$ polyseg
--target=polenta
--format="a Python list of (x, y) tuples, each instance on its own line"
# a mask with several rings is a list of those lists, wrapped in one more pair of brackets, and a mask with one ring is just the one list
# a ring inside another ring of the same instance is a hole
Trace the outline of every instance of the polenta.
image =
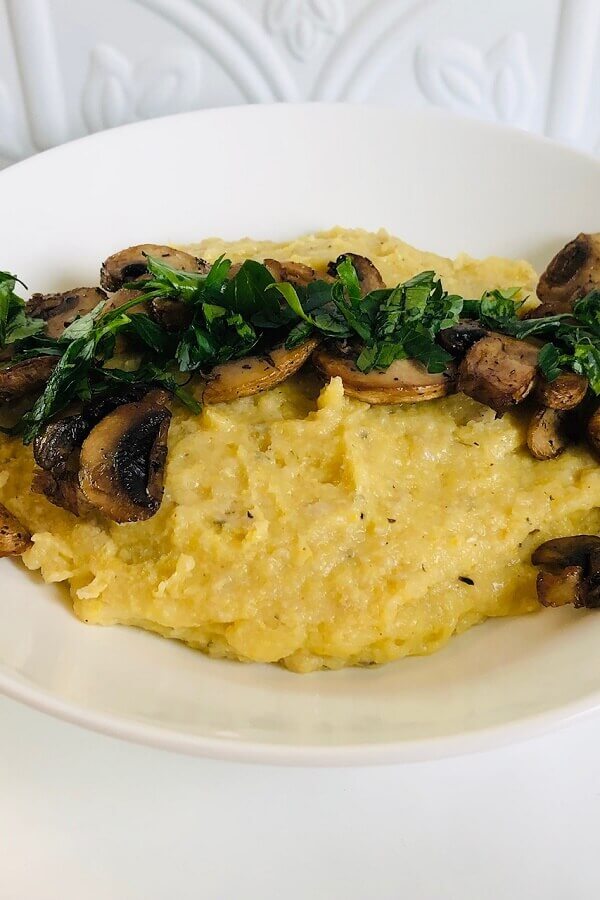
[[(29, 529), (33, 541), (21, 558), (28, 569), (38, 571), (46, 582), (67, 582), (76, 615), (87, 624), (129, 624), (180, 640), (217, 658), (280, 663), (294, 672), (383, 663), (409, 655), (432, 653), (454, 635), (490, 617), (526, 614), (538, 608), (531, 553), (542, 541), (564, 534), (599, 531), (600, 468), (585, 446), (575, 446), (553, 460), (538, 461), (527, 452), (527, 419), (520, 407), (497, 418), (493, 410), (460, 393), (423, 403), (371, 406), (345, 395), (341, 378), (323, 379), (309, 366), (270, 390), (230, 402), (204, 406), (197, 415), (175, 404), (170, 425), (162, 505), (149, 520), (118, 525), (94, 511), (78, 518), (29, 490), (35, 466), (30, 448), (14, 438), (0, 437), (0, 501)], [(536, 275), (529, 264), (492, 257), (479, 261), (463, 255), (454, 261), (415, 249), (383, 232), (336, 229), (287, 242), (206, 240), (190, 249), (211, 262), (224, 253), (235, 262), (250, 258), (301, 261), (324, 273), (328, 262), (349, 250), (372, 259), (387, 285), (395, 285), (426, 269), (434, 269), (448, 291), (475, 298), (489, 288), (535, 288)]]

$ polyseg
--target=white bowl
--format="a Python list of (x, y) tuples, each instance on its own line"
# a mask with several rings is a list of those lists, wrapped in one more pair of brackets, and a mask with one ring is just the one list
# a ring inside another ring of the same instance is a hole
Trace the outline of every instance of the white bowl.
[[(600, 165), (592, 159), (525, 134), (431, 112), (412, 113), (339, 105), (281, 105), (213, 110), (147, 122), (103, 133), (45, 153), (1, 173), (0, 268), (18, 272), (35, 291), (95, 281), (100, 260), (117, 248), (140, 242), (187, 242), (209, 235), (285, 238), (336, 224), (374, 229), (383, 226), (420, 247), (444, 253), (498, 254), (528, 258), (540, 267), (574, 233), (600, 228)], [(409, 659), (374, 670), (359, 669), (298, 676), (273, 666), (245, 665), (210, 660), (182, 645), (131, 629), (86, 627), (75, 618), (63, 595), (9, 560), (0, 563), (0, 690), (46, 712), (107, 733), (176, 750), (221, 757), (274, 763), (350, 764), (431, 758), (474, 750), (530, 735), (597, 707), (600, 701), (600, 614), (565, 611), (487, 623), (456, 639), (433, 657)]]

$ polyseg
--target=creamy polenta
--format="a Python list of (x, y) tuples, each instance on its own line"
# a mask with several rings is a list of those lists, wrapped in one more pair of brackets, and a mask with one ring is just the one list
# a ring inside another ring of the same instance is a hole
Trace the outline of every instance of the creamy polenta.
[[(600, 468), (583, 446), (575, 446), (556, 459), (540, 463), (528, 454), (525, 444), (526, 421), (519, 410), (496, 419), (493, 411), (461, 394), (425, 403), (373, 407), (346, 397), (338, 377), (325, 384), (310, 367), (270, 391), (229, 403), (206, 406), (198, 417), (176, 406), (169, 434), (164, 501), (150, 520), (120, 526), (94, 513), (79, 519), (29, 491), (34, 466), (31, 451), (16, 439), (0, 438), (0, 500), (31, 530), (33, 543), (22, 560), (48, 582), (68, 582), (76, 616), (89, 624), (132, 624), (183, 641), (215, 657), (279, 663), (296, 672), (379, 663), (440, 648), (450, 637), (489, 617), (526, 613), (538, 608), (531, 551), (544, 540), (562, 534), (599, 531)], [(435, 269), (447, 289), (472, 298), (493, 287), (535, 287), (536, 274), (527, 263), (494, 258), (478, 261), (464, 255), (454, 261), (417, 250), (387, 234), (336, 229), (285, 243), (206, 240), (192, 250), (211, 261), (224, 252), (235, 261), (251, 257), (303, 261), (323, 272), (328, 261), (349, 250), (373, 260), (387, 284), (396, 284), (425, 269)]]

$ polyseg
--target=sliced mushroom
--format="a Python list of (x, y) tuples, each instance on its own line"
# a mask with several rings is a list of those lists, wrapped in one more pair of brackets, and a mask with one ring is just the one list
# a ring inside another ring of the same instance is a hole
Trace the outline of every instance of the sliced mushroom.
[(0, 504), (0, 557), (14, 556), (20, 555), (31, 546), (31, 536), (27, 530), (17, 518), (4, 505)]
[(70, 512), (76, 516), (84, 515), (92, 510), (92, 506), (87, 501), (79, 485), (77, 473), (73, 472), (65, 473), (58, 477), (48, 471), (38, 471), (33, 474), (31, 488), (32, 492), (43, 495), (54, 505)]
[(540, 278), (537, 291), (540, 300), (553, 306), (571, 304), (578, 298), (584, 296), (594, 288), (600, 285), (600, 233), (592, 234), (580, 233), (576, 238), (565, 245), (553, 258)]
[(193, 317), (193, 310), (191, 306), (184, 302), (177, 300), (173, 300), (162, 298), (155, 298), (149, 302), (150, 311), (151, 317), (167, 331), (181, 331), (187, 328), (191, 324)]
[(8, 402), (22, 397), (33, 391), (43, 387), (47, 381), (58, 360), (58, 356), (41, 356), (19, 362), (0, 369), (0, 403)]
[(147, 273), (147, 256), (153, 256), (159, 258), (169, 266), (183, 271), (205, 273), (209, 271), (210, 267), (208, 263), (184, 251), (162, 245), (148, 244), (140, 244), (120, 251), (107, 258), (102, 265), (100, 280), (102, 287), (111, 292), (117, 291), (128, 281), (134, 280)]
[[(574, 300), (573, 302), (565, 300), (566, 301), (546, 302), (542, 302), (537, 306), (527, 311), (522, 317), (526, 320), (544, 318), (560, 314), (565, 315), (572, 313)], [(563, 320), (566, 323), (572, 323), (576, 320), (570, 317)]]
[(536, 549), (531, 557), (532, 563), (546, 569), (538, 574), (537, 583), (538, 598), (541, 604), (547, 606), (560, 606), (572, 603), (575, 607), (597, 608), (600, 604), (600, 537), (593, 535), (576, 535), (549, 540)]
[(84, 514), (92, 508), (81, 491), (78, 478), (80, 447), (93, 428), (103, 417), (123, 404), (141, 400), (148, 392), (148, 387), (144, 385), (133, 385), (106, 397), (98, 398), (85, 406), (79, 413), (68, 415), (49, 423), (41, 434), (36, 437), (33, 443), (33, 457), (43, 471), (34, 473), (31, 488), (33, 492), (42, 494), (55, 505), (66, 509), (76, 515)]
[(585, 399), (589, 385), (586, 377), (572, 372), (562, 372), (552, 383), (539, 376), (534, 390), (534, 398), (542, 405), (557, 410), (569, 410), (575, 408)]
[(280, 261), (268, 258), (264, 260), (264, 264), (276, 282), (286, 282), (298, 286), (305, 287), (317, 278), (315, 271), (310, 267), (302, 263), (289, 261)]
[(570, 442), (570, 436), (566, 420), (567, 412), (549, 408), (541, 408), (532, 415), (527, 432), (527, 445), (532, 455), (539, 460), (547, 460), (555, 458), (563, 452)]
[(344, 353), (339, 346), (332, 345), (316, 349), (313, 355), (313, 362), (318, 371), (328, 377), (341, 377), (346, 395), (371, 404), (392, 404), (409, 403), (430, 400), (444, 396), (452, 392), (455, 384), (455, 372), (451, 367), (444, 373), (429, 373), (421, 363), (411, 359), (396, 360), (385, 370), (373, 370), (366, 374), (356, 367), (357, 352)]
[(105, 397), (98, 398), (84, 406), (80, 412), (57, 419), (49, 423), (33, 441), (33, 457), (40, 468), (59, 478), (67, 472), (73, 452), (79, 449), (81, 445), (92, 429), (103, 417), (123, 404), (141, 400), (150, 391), (147, 385), (129, 385), (126, 389), (117, 391)]
[(385, 288), (385, 284), (379, 271), (375, 265), (366, 257), (352, 252), (348, 252), (340, 255), (335, 261), (331, 261), (328, 265), (328, 274), (332, 277), (337, 277), (337, 267), (346, 257), (350, 260), (354, 267), (358, 277), (361, 287), (363, 296), (373, 291)]
[(79, 414), (64, 417), (48, 424), (42, 433), (35, 438), (33, 444), (33, 457), (40, 468), (59, 477), (66, 473), (69, 459), (74, 450), (79, 447), (93, 426), (93, 422), (89, 421), (83, 414)]
[(155, 391), (144, 400), (123, 405), (107, 415), (92, 430), (83, 443), (80, 458), (79, 485), (87, 501), (106, 516), (118, 523), (140, 521), (153, 517), (162, 503), (164, 470), (167, 451), (167, 438), (171, 415), (165, 404), (166, 394)]
[(600, 406), (598, 406), (595, 411), (591, 414), (586, 425), (586, 433), (588, 441), (592, 448), (596, 453), (600, 454)]
[(203, 402), (209, 404), (218, 403), (249, 396), (272, 388), (284, 381), (301, 368), (320, 341), (314, 336), (290, 351), (280, 346), (270, 351), (268, 355), (247, 357), (217, 366), (210, 374), (203, 395)]
[(500, 334), (493, 333), (474, 344), (463, 359), (459, 369), (458, 389), (474, 399), (501, 413), (525, 399), (533, 389), (535, 383), (538, 348), (530, 343)]
[[(142, 291), (126, 288), (122, 288), (110, 295), (105, 310), (114, 310), (141, 296), (143, 292)], [(139, 307), (132, 307), (132, 311), (140, 310), (143, 308), (141, 303)]]
[(538, 599), (541, 605), (555, 608), (571, 604), (578, 608), (585, 606), (582, 595), (583, 569), (577, 566), (568, 566), (559, 573), (545, 572), (538, 573), (536, 584)]
[(27, 315), (33, 318), (40, 318), (46, 321), (45, 331), (48, 336), (55, 339), (61, 336), (64, 329), (77, 318), (91, 311), (102, 301), (107, 299), (105, 292), (98, 287), (81, 287), (60, 293), (50, 294), (33, 294), (27, 304), (26, 309)]
[(439, 345), (457, 359), (462, 359), (469, 349), (480, 340), (489, 335), (490, 331), (478, 322), (469, 320), (459, 322), (455, 325), (441, 330), (438, 332), (436, 340)]
[(591, 556), (600, 553), (600, 537), (596, 535), (587, 535), (586, 534), (550, 539), (539, 546), (532, 555), (532, 561), (533, 565), (545, 566), (554, 572), (567, 566), (587, 566)]

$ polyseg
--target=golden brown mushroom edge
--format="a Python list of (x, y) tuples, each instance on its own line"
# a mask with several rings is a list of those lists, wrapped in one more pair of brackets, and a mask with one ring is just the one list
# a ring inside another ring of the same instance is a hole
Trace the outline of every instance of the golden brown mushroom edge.
[(545, 542), (534, 551), (531, 558), (532, 563), (542, 569), (538, 574), (536, 583), (539, 602), (544, 606), (553, 607), (572, 605), (576, 608), (600, 608), (600, 536), (584, 534), (553, 539)]
[(444, 373), (429, 373), (424, 365), (412, 359), (395, 360), (386, 370), (373, 370), (366, 374), (356, 367), (357, 351), (345, 353), (340, 345), (330, 345), (324, 347), (320, 347), (313, 353), (312, 360), (316, 369), (326, 377), (341, 377), (346, 395), (370, 404), (396, 404), (420, 402), (445, 396), (455, 390), (455, 372), (452, 366)]

